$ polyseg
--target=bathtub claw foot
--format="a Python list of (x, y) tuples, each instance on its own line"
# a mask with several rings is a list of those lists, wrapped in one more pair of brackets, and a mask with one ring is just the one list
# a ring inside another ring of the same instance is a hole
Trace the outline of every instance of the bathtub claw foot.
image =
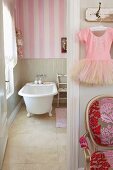
[(52, 115), (52, 113), (50, 111), (49, 114), (50, 118)]
[(27, 113), (27, 117), (31, 117), (31, 113)]
[(49, 113), (50, 118), (52, 115), (52, 108), (51, 106)]

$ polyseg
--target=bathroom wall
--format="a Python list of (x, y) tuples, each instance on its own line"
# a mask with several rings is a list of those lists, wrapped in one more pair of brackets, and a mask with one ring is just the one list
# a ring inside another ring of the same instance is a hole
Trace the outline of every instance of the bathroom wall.
[(22, 74), (23, 72), (22, 77), (22, 82), (23, 86), (26, 82), (30, 82), (35, 80), (35, 76), (38, 74), (46, 74), (46, 78), (45, 81), (54, 81), (55, 83), (56, 79), (56, 75), (57, 73), (66, 74), (67, 72), (67, 60), (65, 59), (28, 59), (26, 60), (21, 60), (21, 64)]
[(57, 73), (66, 74), (67, 72), (67, 65), (66, 60), (67, 54), (63, 53), (61, 53), (61, 37), (66, 37), (66, 1), (64, 0), (45, 0), (16, 0), (16, 7), (15, 5), (16, 13), (15, 11), (16, 17), (16, 26), (22, 30), (24, 38), (24, 59), (23, 57), (21, 61), (22, 63), (21, 67), (22, 73), (22, 83), (24, 84), (27, 82), (34, 81), (37, 74), (46, 74), (47, 76), (45, 80), (46, 81), (56, 81), (56, 75)]
[[(85, 131), (84, 117), (86, 105), (91, 98), (98, 95), (107, 94), (113, 95), (113, 86), (96, 87), (87, 87), (80, 85), (80, 135), (82, 135)], [(86, 8), (91, 7), (98, 7), (98, 5), (99, 1), (97, 0), (93, 1), (95, 0), (81, 0), (81, 26), (79, 27), (83, 28), (93, 26), (101, 23), (86, 22), (85, 19), (85, 12)], [(102, 3), (102, 7), (113, 7), (113, 1), (111, 0), (105, 1), (107, 0), (103, 0), (101, 1)], [(80, 148), (79, 159), (79, 167), (83, 167), (83, 153), (81, 149)], [(80, 49), (80, 58), (83, 58), (84, 56), (84, 50), (82, 46)], [(113, 27), (113, 24), (107, 23), (103, 23), (103, 25), (109, 26)], [(112, 54), (112, 58), (113, 56), (113, 52), (111, 52)], [(112, 49), (113, 51), (113, 48)]]
[(23, 33), (24, 43), (24, 58), (32, 58), (30, 59), (37, 58), (64, 58), (67, 56), (63, 53), (61, 53), (61, 37), (66, 37), (66, 1), (64, 0), (16, 0), (16, 13), (15, 11), (16, 19), (16, 26), (21, 29)]

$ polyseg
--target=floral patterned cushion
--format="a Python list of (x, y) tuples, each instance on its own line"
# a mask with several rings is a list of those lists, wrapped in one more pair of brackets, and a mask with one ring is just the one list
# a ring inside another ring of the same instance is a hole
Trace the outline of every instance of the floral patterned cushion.
[(97, 144), (105, 146), (113, 146), (113, 98), (109, 98), (111, 97), (107, 98), (102, 98), (93, 102), (89, 108), (88, 116), (89, 118), (89, 125), (91, 132), (93, 138)]
[(101, 152), (103, 151), (97, 151), (99, 152), (94, 152), (91, 157), (90, 164), (90, 170), (113, 170), (113, 151), (107, 151)]

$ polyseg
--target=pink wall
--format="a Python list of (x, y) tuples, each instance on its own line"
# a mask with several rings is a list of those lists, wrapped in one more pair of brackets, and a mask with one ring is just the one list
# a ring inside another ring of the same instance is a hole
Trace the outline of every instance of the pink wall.
[(61, 37), (66, 37), (66, 0), (16, 0), (16, 26), (22, 30), (24, 37), (24, 58), (59, 58), (66, 57), (66, 54), (61, 53)]

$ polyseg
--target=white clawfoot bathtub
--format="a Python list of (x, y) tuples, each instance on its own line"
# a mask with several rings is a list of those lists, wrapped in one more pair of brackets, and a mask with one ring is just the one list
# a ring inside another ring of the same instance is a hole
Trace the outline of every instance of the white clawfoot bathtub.
[(30, 117), (32, 113), (33, 114), (43, 114), (48, 112), (50, 117), (51, 115), (52, 117), (52, 112), (51, 114), (52, 108), (53, 96), (57, 94), (57, 88), (55, 83), (48, 83), (40, 84), (28, 83), (23, 87), (22, 87), (18, 93), (21, 96), (23, 96), (26, 107), (27, 113), (28, 111), (27, 116)]

